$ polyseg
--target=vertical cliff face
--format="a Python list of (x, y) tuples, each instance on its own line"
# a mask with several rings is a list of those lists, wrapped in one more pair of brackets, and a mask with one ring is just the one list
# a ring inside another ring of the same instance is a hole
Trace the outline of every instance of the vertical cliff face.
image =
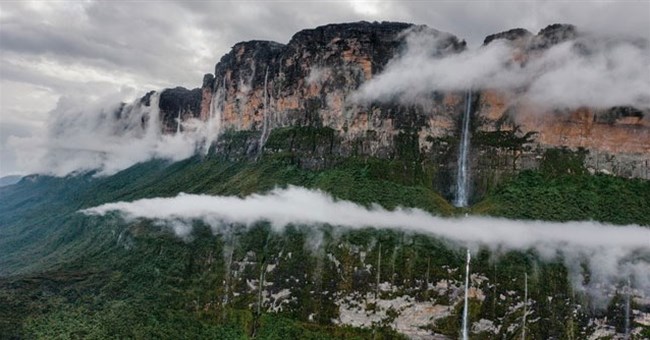
[(172, 89), (167, 89), (161, 92), (159, 104), (161, 114), (162, 130), (166, 133), (172, 133), (178, 130), (182, 120), (187, 119), (191, 117), (195, 117), (201, 106), (200, 106), (203, 96), (201, 89), (195, 89), (191, 90), (181, 87), (177, 87)]
[(584, 155), (583, 164), (586, 170), (592, 173), (614, 174), (625, 177), (650, 178), (650, 124), (648, 119), (650, 112), (627, 107), (618, 107), (607, 109), (580, 108), (575, 110), (561, 109), (551, 111), (530, 104), (508, 105), (509, 95), (492, 90), (486, 90), (481, 92), (476, 115), (478, 119), (473, 146), (476, 151), (473, 162), (478, 176), (475, 186), (480, 192), (488, 189), (504, 177), (522, 170), (539, 168), (547, 149), (566, 148), (575, 152), (581, 151)]
[[(343, 156), (353, 154), (354, 143), (361, 143), (362, 153), (369, 155), (389, 156), (393, 150), (392, 140), (404, 127), (415, 130), (430, 129), (440, 136), (449, 134), (454, 125), (450, 115), (441, 115), (434, 112), (451, 111), (443, 102), (457, 106), (459, 99), (439, 97), (436, 103), (433, 97), (429, 107), (406, 107), (395, 105), (381, 105), (361, 106), (349, 100), (350, 95), (364, 82), (383, 70), (385, 66), (403, 47), (405, 30), (426, 29), (422, 27), (399, 23), (357, 23), (325, 26), (299, 32), (285, 45), (269, 42), (254, 41), (237, 44), (217, 65), (214, 78), (204, 83), (201, 116), (205, 117), (210, 111), (209, 104), (218, 92), (223, 94), (214, 108), (222, 110), (223, 130), (250, 130), (263, 131), (265, 126), (269, 129), (292, 126), (329, 127), (339, 132), (345, 146), (339, 150)], [(461, 51), (465, 45), (450, 34), (439, 49), (444, 50)], [(431, 31), (435, 34), (445, 35), (444, 33)]]
[[(176, 131), (178, 119), (197, 118), (204, 121), (216, 117), (221, 121), (219, 134), (250, 130), (235, 157), (259, 155), (263, 147), (268, 153), (294, 151), (301, 166), (320, 168), (343, 157), (374, 157), (403, 160), (405, 168), (420, 168), (431, 174), (432, 185), (447, 196), (453, 196), (453, 185), (465, 92), (432, 92), (430, 97), (415, 104), (406, 104), (396, 101), (359, 103), (351, 96), (361, 85), (380, 73), (405, 50), (405, 35), (418, 30), (436, 36), (439, 42), (432, 54), (445, 55), (464, 51), (465, 43), (454, 36), (422, 26), (400, 23), (360, 23), (329, 25), (299, 32), (286, 45), (267, 41), (253, 41), (238, 43), (216, 64), (215, 73), (205, 75), (201, 89), (188, 90), (180, 88), (163, 91), (160, 98), (163, 127), (166, 132)], [(545, 150), (552, 148), (586, 149), (585, 165), (591, 172), (606, 172), (623, 176), (649, 178), (650, 128), (649, 111), (625, 107), (606, 109), (581, 108), (576, 110), (543, 108), (519, 99), (517, 93), (493, 89), (479, 89), (475, 91), (472, 115), (471, 177), (475, 195), (479, 196), (504, 178), (524, 169), (537, 168), (543, 159)], [(522, 65), (552, 46), (575, 38), (578, 34), (574, 26), (556, 24), (543, 29), (536, 36), (522, 28), (486, 36), (484, 46), (505, 38), (513, 49), (512, 60)], [(294, 129), (290, 134), (286, 129), (308, 127), (315, 138), (325, 138), (321, 143), (309, 142)]]

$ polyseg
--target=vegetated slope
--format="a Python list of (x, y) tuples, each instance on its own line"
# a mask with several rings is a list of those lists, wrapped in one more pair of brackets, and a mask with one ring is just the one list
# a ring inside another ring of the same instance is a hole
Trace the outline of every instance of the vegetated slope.
[[(81, 215), (77, 210), (111, 201), (175, 195), (180, 192), (228, 195), (243, 195), (289, 184), (322, 189), (340, 198), (366, 204), (377, 202), (386, 207), (413, 206), (444, 215), (454, 214), (454, 210), (421, 180), (427, 176), (404, 176), (397, 165), (385, 160), (351, 158), (323, 171), (307, 171), (293, 164), (291, 154), (264, 155), (258, 162), (231, 162), (215, 155), (169, 164), (163, 161), (144, 162), (110, 177), (94, 178), (89, 174), (64, 178), (28, 177), (19, 184), (0, 189), (0, 265), (3, 277), (0, 281), (0, 331), (1, 335), (48, 338), (57, 335), (76, 337), (171, 337), (186, 336), (228, 338), (247, 337), (269, 338), (297, 335), (314, 338), (396, 336), (387, 323), (379, 322), (372, 331), (332, 325), (341, 312), (335, 297), (375, 293), (376, 262), (380, 253), (386, 264), (379, 268), (379, 276), (391, 281), (398, 291), (381, 295), (406, 294), (415, 300), (449, 304), (452, 312), (427, 326), (439, 334), (455, 335), (460, 325), (461, 306), (449, 295), (423, 288), (424, 281), (462, 282), (462, 272), (447, 269), (462, 267), (462, 253), (432, 238), (400, 232), (370, 229), (342, 232), (330, 226), (319, 229), (296, 227), (278, 233), (262, 222), (251, 228), (233, 228), (230, 234), (213, 235), (206, 226), (197, 222), (191, 240), (180, 240), (165, 228), (146, 220), (128, 224), (113, 215), (101, 218)], [(648, 224), (647, 216), (640, 213), (647, 203), (648, 182), (582, 174), (551, 175), (555, 171), (542, 167), (545, 172), (524, 172), (496, 190), (474, 209), (480, 212), (518, 218), (539, 218), (560, 220), (591, 219), (613, 222)], [(522, 292), (520, 273), (537, 268), (530, 282), (530, 298), (538, 303), (534, 309), (541, 320), (529, 326), (529, 332), (547, 337), (585, 334), (589, 317), (608, 315), (622, 328), (621, 298), (612, 303), (608, 309), (589, 316), (583, 308), (576, 315), (571, 306), (589, 302), (571, 292), (565, 268), (559, 263), (541, 263), (533, 253), (510, 253), (493, 262), (488, 252), (482, 251), (473, 264), (475, 271), (485, 273), (493, 287), (484, 286), (485, 300), (472, 300), (471, 318), (497, 321), (504, 326), (518, 323), (520, 311), (507, 308), (522, 297), (505, 294), (510, 291)], [(260, 278), (262, 272), (270, 283), (268, 297), (290, 288), (293, 297), (278, 314), (265, 311), (274, 301), (268, 301), (259, 315), (256, 310), (258, 295), (249, 291), (248, 283)], [(617, 207), (611, 215), (604, 211), (596, 207)], [(327, 259), (328, 254), (341, 263), (339, 268)], [(381, 308), (365, 305), (370, 315)], [(481, 337), (495, 336), (485, 331), (473, 335)], [(555, 296), (555, 301), (545, 301), (545, 296)], [(371, 264), (370, 270), (356, 269)], [(322, 240), (314, 247), (314, 238)]]
[[(2, 283), (1, 333), (21, 334), (21, 324), (27, 321), (25, 333), (44, 336), (81, 330), (78, 336), (141, 335), (169, 337), (192, 334), (203, 336), (205, 332), (226, 332), (213, 322), (204, 324), (194, 314), (186, 315), (184, 305), (170, 303), (169, 295), (178, 296), (176, 292), (197, 289), (195, 280), (208, 292), (207, 284), (218, 285), (218, 281), (193, 277), (188, 283), (183, 271), (178, 272), (201, 248), (195, 243), (214, 242), (215, 238), (209, 234), (198, 236), (190, 245), (164, 231), (151, 232), (149, 223), (143, 221), (143, 228), (131, 230), (120, 219), (90, 218), (77, 212), (81, 209), (111, 201), (175, 195), (180, 192), (228, 195), (244, 195), (290, 184), (323, 189), (341, 198), (363, 203), (377, 202), (389, 208), (399, 205), (415, 206), (434, 212), (450, 214), (452, 207), (438, 195), (424, 186), (405, 185), (382, 177), (384, 163), (377, 161), (362, 162), (353, 160), (324, 171), (314, 172), (300, 169), (280, 156), (270, 156), (257, 162), (230, 162), (214, 156), (205, 158), (197, 157), (173, 164), (162, 161), (152, 161), (140, 164), (110, 177), (94, 179), (91, 174), (58, 178), (41, 176), (28, 178), (19, 184), (2, 189), (0, 193), (0, 268), (4, 277)], [(121, 236), (137, 234), (137, 246), (131, 248), (120, 242)], [(332, 328), (325, 333), (352, 335)], [(152, 270), (173, 281), (152, 277)], [(293, 325), (296, 321), (285, 320), (281, 327)], [(275, 325), (267, 316), (259, 322)], [(155, 316), (156, 306), (162, 306), (161, 315)], [(197, 334), (180, 326), (185, 324)], [(297, 332), (300, 328), (297, 324), (291, 327)], [(40, 320), (30, 323), (28, 317)]]
[(0, 265), (2, 275), (39, 269), (38, 263), (21, 259), (11, 263), (13, 250), (38, 257), (59, 251), (60, 245), (57, 241), (65, 242), (68, 235), (55, 233), (63, 232), (70, 223), (87, 218), (77, 210), (119, 200), (126, 201), (149, 197), (169, 197), (181, 192), (242, 196), (257, 192), (265, 192), (278, 186), (295, 185), (324, 190), (338, 198), (365, 204), (377, 203), (388, 208), (399, 206), (417, 207), (431, 212), (447, 215), (452, 214), (453, 208), (436, 193), (422, 185), (409, 185), (390, 177), (389, 164), (378, 160), (349, 160), (332, 168), (319, 172), (300, 169), (282, 156), (271, 156), (258, 162), (230, 162), (214, 156), (203, 158), (198, 156), (187, 160), (171, 164), (157, 160), (139, 164), (110, 177), (95, 178), (90, 174), (57, 178), (44, 176), (30, 177), (18, 185), (1, 189), (0, 221), (3, 226), (0, 230), (3, 256)]
[(483, 201), (475, 206), (473, 210), (480, 213), (484, 213), (496, 216), (542, 220), (568, 221), (575, 220), (592, 220), (608, 222), (618, 224), (631, 224), (650, 225), (650, 182), (642, 180), (631, 180), (605, 175), (577, 175), (547, 176), (538, 172), (528, 171), (520, 174), (514, 179), (498, 189)]
[(472, 208), (474, 212), (504, 217), (555, 221), (592, 220), (617, 224), (638, 224), (650, 227), (650, 181), (637, 179), (625, 179), (604, 174), (590, 175), (582, 166), (583, 153), (570, 151), (565, 149), (550, 149), (545, 154), (540, 171), (525, 171), (519, 174), (510, 181), (495, 189), (481, 202)]
[[(167, 228), (150, 221), (125, 222), (117, 216), (93, 217), (81, 215), (78, 210), (107, 202), (174, 196), (180, 192), (222, 195), (246, 195), (290, 184), (321, 189), (339, 198), (365, 204), (377, 203), (389, 209), (399, 206), (416, 207), (444, 216), (466, 212), (455, 209), (431, 189), (432, 174), (413, 164), (406, 149), (397, 160), (351, 157), (331, 161), (323, 170), (306, 170), (303, 163), (310, 144), (303, 139), (304, 151), (281, 146), (286, 133), (302, 135), (303, 130), (276, 130), (269, 138), (269, 150), (257, 160), (237, 161), (220, 153), (173, 163), (157, 160), (142, 163), (109, 177), (96, 178), (89, 174), (65, 177), (29, 176), (16, 185), (0, 188), (0, 335), (48, 338), (57, 335), (88, 338), (123, 337), (248, 337), (269, 338), (289, 334), (305, 334), (306, 338), (396, 336), (391, 327), (399, 324), (403, 306), (390, 305), (405, 295), (413, 302), (446, 306), (445, 312), (423, 324), (420, 331), (455, 336), (459, 328), (462, 310), (457, 289), (462, 283), (463, 252), (437, 239), (398, 231), (367, 229), (347, 232), (334, 227), (291, 227), (279, 233), (266, 224), (261, 222), (249, 228), (230, 226), (227, 232), (213, 234), (208, 226), (196, 221), (190, 241), (179, 239)], [(513, 334), (523, 312), (509, 307), (522, 301), (521, 273), (529, 271), (531, 308), (537, 321), (528, 326), (529, 333), (545, 337), (583, 336), (594, 330), (590, 319), (605, 316), (621, 333), (623, 300), (617, 296), (606, 310), (595, 308), (587, 297), (572, 291), (562, 262), (542, 262), (535, 253), (508, 252), (496, 258), (485, 250), (475, 256), (472, 270), (484, 279), (474, 283), (484, 296), (471, 298), (471, 320), (488, 319), (494, 326), (472, 333), (478, 339)], [(522, 172), (489, 193), (486, 199), (471, 209), (475, 212), (517, 218), (560, 220), (592, 219), (606, 222), (648, 224), (648, 182), (586, 173), (581, 152), (551, 149), (545, 155), (538, 171)], [(349, 328), (344, 321), (358, 301), (364, 313), (354, 317), (375, 316), (372, 330)], [(303, 137), (313, 139), (312, 145), (323, 144), (310, 128)], [(377, 276), (393, 288), (385, 292), (376, 285)], [(266, 285), (258, 314), (260, 276)], [(443, 291), (430, 288), (429, 284), (448, 285)], [(420, 332), (418, 327), (401, 332)]]

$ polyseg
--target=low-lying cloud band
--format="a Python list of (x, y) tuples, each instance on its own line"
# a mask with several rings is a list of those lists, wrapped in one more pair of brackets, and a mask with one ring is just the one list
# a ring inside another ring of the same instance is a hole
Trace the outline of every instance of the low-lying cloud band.
[[(285, 189), (276, 189), (266, 194), (254, 194), (246, 197), (179, 194), (175, 197), (142, 199), (131, 202), (114, 202), (83, 210), (87, 215), (104, 215), (112, 211), (119, 211), (125, 219), (142, 218), (170, 222), (203, 220), (217, 230), (224, 223), (234, 223), (248, 225), (267, 220), (277, 230), (290, 224), (305, 225), (327, 225), (355, 228), (371, 227), (400, 229), (406, 231), (429, 234), (447, 239), (465, 246), (487, 246), (493, 249), (519, 250), (534, 249), (544, 257), (551, 258), (561, 254), (569, 268), (580, 268), (579, 263), (589, 262), (592, 282), (615, 282), (632, 275), (637, 287), (650, 295), (650, 229), (636, 225), (616, 226), (592, 222), (563, 222), (523, 221), (483, 217), (447, 218), (438, 217), (418, 209), (400, 208), (390, 211), (378, 206), (364, 207), (348, 201), (337, 200), (322, 192), (298, 187), (289, 187)], [(581, 280), (573, 280), (578, 288), (583, 288)], [(188, 233), (188, 230), (177, 230), (179, 234)], [(572, 273), (572, 276), (580, 277), (580, 273)]]

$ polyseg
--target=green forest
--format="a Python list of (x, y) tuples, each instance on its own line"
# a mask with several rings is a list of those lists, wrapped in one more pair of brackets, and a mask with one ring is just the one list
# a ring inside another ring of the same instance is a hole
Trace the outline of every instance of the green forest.
[[(227, 232), (213, 233), (206, 224), (196, 220), (190, 239), (181, 239), (157, 221), (141, 220), (126, 222), (115, 213), (103, 217), (82, 215), (79, 210), (108, 202), (174, 196), (180, 192), (244, 196), (290, 185), (319, 189), (341, 199), (365, 205), (376, 203), (386, 208), (415, 207), (440, 216), (485, 215), (521, 219), (562, 221), (583, 220), (650, 226), (650, 182), (603, 175), (589, 175), (569, 152), (550, 150), (538, 170), (522, 172), (495, 187), (470, 208), (456, 208), (432, 188), (427, 172), (413, 172), (405, 179), (401, 161), (350, 157), (322, 170), (307, 170), (295, 162), (295, 155), (283, 153), (265, 154), (257, 161), (231, 161), (213, 153), (174, 163), (158, 160), (144, 162), (105, 178), (89, 173), (63, 177), (29, 176), (16, 185), (0, 188), (0, 338), (51, 339), (161, 338), (224, 339), (397, 339), (404, 338), (384, 321), (365, 328), (338, 325), (334, 322), (340, 314), (335, 299), (346, 294), (377, 294), (376, 276), (397, 286), (397, 291), (380, 293), (385, 297), (409, 295), (416, 301), (430, 301), (451, 306), (449, 315), (430, 324), (427, 329), (456, 338), (461, 325), (462, 304), (426, 286), (442, 280), (461, 282), (463, 272), (447, 270), (464, 265), (464, 250), (445, 241), (430, 236), (383, 229), (341, 230), (335, 226), (292, 226), (276, 232), (264, 221), (249, 227), (232, 225)], [(481, 286), (485, 299), (471, 299), (470, 319), (490, 319), (501, 326), (500, 335), (518, 337), (522, 310), (509, 308), (521, 301), (524, 292), (522, 274), (529, 273), (529, 298), (534, 302), (527, 333), (532, 338), (582, 339), (592, 330), (591, 317), (608, 317), (619, 332), (625, 327), (623, 295), (617, 295), (604, 306), (592, 305), (590, 298), (572, 289), (563, 261), (543, 261), (535, 251), (494, 253), (482, 248), (474, 257), (472, 269), (489, 280)], [(291, 289), (292, 297), (277, 313), (259, 307), (259, 294), (248, 293), (247, 282), (261, 279), (272, 283), (271, 290)], [(364, 271), (355, 270), (383, 258), (384, 265)], [(472, 339), (493, 338), (492, 332), (474, 332)], [(308, 246), (316, 235), (323, 241), (315, 250)], [(277, 143), (282, 139), (272, 135), (268, 143)], [(650, 337), (650, 329), (645, 329), (641, 337)], [(368, 314), (377, 307), (366, 304)], [(334, 265), (328, 256), (336, 258), (340, 265)]]

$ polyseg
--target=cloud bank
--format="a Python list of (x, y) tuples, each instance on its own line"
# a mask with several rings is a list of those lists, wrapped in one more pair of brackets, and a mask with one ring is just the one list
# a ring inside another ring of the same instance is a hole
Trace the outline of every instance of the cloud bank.
[(203, 122), (193, 119), (183, 121), (183, 133), (163, 134), (159, 116), (159, 93), (155, 92), (149, 98), (149, 103), (142, 102), (139, 98), (130, 103), (123, 103), (117, 99), (125, 94), (119, 93), (99, 98), (77, 97), (63, 97), (49, 116), (46, 133), (42, 135), (22, 137), (9, 137), (8, 144), (21, 152), (17, 153), (19, 165), (30, 172), (62, 176), (77, 172), (96, 170), (98, 175), (110, 175), (144, 160), (157, 158), (178, 161), (194, 155), (197, 150), (204, 147), (218, 131), (212, 129), (213, 121)]
[(169, 223), (180, 236), (187, 236), (191, 231), (191, 220), (201, 220), (211, 225), (216, 232), (222, 225), (234, 223), (248, 225), (267, 220), (275, 229), (281, 229), (290, 224), (305, 225), (329, 225), (355, 229), (367, 227), (392, 228), (431, 235), (444, 238), (460, 245), (474, 247), (481, 245), (493, 249), (519, 250), (534, 249), (546, 259), (561, 255), (572, 273), (573, 281), (577, 288), (590, 289), (582, 286), (581, 264), (587, 262), (591, 272), (590, 285), (605, 282), (615, 282), (631, 276), (636, 287), (643, 290), (646, 295), (650, 293), (650, 229), (638, 226), (614, 226), (591, 222), (558, 223), (535, 221), (519, 221), (487, 217), (443, 218), (434, 216), (421, 210), (399, 208), (390, 212), (378, 206), (367, 208), (348, 201), (336, 200), (322, 192), (296, 187), (277, 189), (263, 195), (255, 194), (245, 197), (196, 195), (180, 194), (176, 197), (143, 199), (130, 202), (115, 202), (83, 210), (87, 215), (104, 215), (115, 210), (128, 220), (142, 218)]
[(602, 108), (631, 105), (640, 108), (650, 108), (650, 45), (648, 41), (606, 37), (593, 34), (581, 34), (578, 38), (555, 45), (546, 50), (526, 51), (525, 41), (515, 44), (505, 40), (494, 40), (490, 44), (458, 53), (440, 55), (436, 53), (439, 37), (424, 31), (414, 31), (407, 35), (405, 52), (391, 61), (383, 72), (362, 85), (352, 98), (358, 102), (386, 102), (396, 100), (407, 103), (430, 98), (433, 91), (465, 91), (471, 89), (500, 89), (510, 91), (539, 105), (552, 108), (575, 108), (583, 106)]

